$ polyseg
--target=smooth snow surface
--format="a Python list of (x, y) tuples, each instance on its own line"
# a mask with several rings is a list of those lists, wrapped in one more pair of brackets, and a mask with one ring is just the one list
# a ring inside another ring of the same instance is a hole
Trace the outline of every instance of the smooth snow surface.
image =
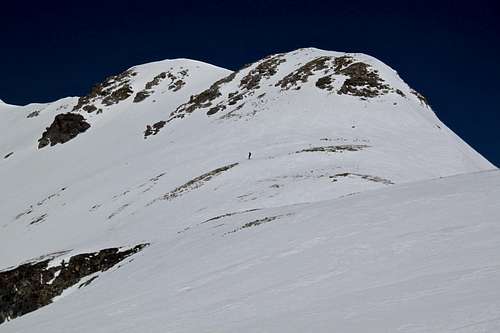
[[(338, 57), (345, 54), (305, 48), (284, 55), (274, 74), (261, 78), (258, 87), (247, 93), (241, 86), (241, 79), (260, 64), (254, 64), (236, 73), (233, 79), (221, 84), (214, 106), (233, 92), (245, 93), (241, 100), (210, 116), (206, 106), (167, 123), (157, 134), (144, 139), (145, 126), (169, 118), (178, 107), (232, 72), (185, 58), (132, 67), (137, 74), (130, 83), (134, 94), (161, 72), (189, 70), (179, 91), (168, 89), (169, 80), (162, 81), (142, 103), (132, 103), (133, 96), (96, 114), (79, 111), (92, 127), (69, 142), (37, 150), (37, 141), (58, 113), (70, 112), (79, 98), (67, 98), (51, 103), (16, 107), (0, 105), (0, 270), (52, 253), (69, 251), (65, 256), (105, 248), (151, 242), (148, 247), (118, 268), (103, 273), (86, 288), (66, 290), (54, 303), (0, 326), (0, 332), (443, 332), (500, 332), (500, 172), (447, 128), (390, 68), (366, 54), (349, 54), (373, 67), (384, 81), (405, 96), (393, 92), (366, 99), (316, 88), (315, 83), (322, 74), (316, 71), (298, 90), (281, 90), (276, 82), (318, 56)], [(346, 78), (336, 77), (334, 83), (336, 90)], [(337, 147), (329, 152), (318, 151), (318, 147)]]

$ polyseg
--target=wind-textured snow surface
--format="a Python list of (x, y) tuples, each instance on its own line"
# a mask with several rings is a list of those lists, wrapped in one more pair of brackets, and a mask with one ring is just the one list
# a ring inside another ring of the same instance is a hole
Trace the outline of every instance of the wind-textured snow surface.
[[(168, 60), (134, 67), (109, 81), (87, 99), (67, 98), (51, 103), (20, 106), (0, 105), (0, 269), (11, 269), (34, 258), (64, 252), (57, 262), (79, 253), (148, 242), (152, 244), (115, 269), (104, 272), (84, 288), (69, 288), (49, 305), (0, 325), (1, 332), (367, 332), (490, 332), (500, 330), (500, 172), (453, 133), (436, 116), (424, 98), (405, 84), (392, 69), (370, 56), (309, 49), (271, 56), (235, 72), (187, 59)], [(38, 140), (57, 114), (70, 112), (82, 115), (91, 127), (69, 141), (38, 149)], [(108, 87), (125, 90), (106, 95)]]

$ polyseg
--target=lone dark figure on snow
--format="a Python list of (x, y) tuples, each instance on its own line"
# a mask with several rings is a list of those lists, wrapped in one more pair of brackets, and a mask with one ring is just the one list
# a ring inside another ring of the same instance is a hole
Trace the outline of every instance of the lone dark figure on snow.
[(253, 153), (249, 152), (248, 154), (248, 158), (250, 161), (251, 158), (251, 154)]

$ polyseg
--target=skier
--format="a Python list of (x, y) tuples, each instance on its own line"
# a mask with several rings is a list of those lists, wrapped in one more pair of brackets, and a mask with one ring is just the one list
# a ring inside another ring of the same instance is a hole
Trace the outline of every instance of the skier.
[(249, 152), (248, 154), (248, 158), (250, 161), (251, 157), (251, 152)]

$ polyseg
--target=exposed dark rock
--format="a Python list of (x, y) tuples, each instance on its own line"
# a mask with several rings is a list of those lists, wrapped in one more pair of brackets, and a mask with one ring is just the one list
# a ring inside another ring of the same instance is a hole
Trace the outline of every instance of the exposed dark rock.
[(144, 132), (144, 138), (145, 140), (148, 136), (153, 135), (154, 132), (151, 125), (146, 125), (146, 130)]
[[(251, 212), (260, 210), (259, 208), (256, 208), (252, 209), (248, 209), (246, 210), (227, 213), (213, 217), (197, 224), (198, 226), (204, 224), (211, 222), (217, 221), (224, 218), (236, 215), (245, 214)], [(193, 226), (189, 226), (177, 232), (177, 234), (181, 234), (193, 228)], [(213, 227), (215, 228), (219, 227), (225, 224), (223, 223), (217, 225)]]
[(337, 181), (338, 178), (343, 177), (347, 177), (351, 176), (358, 177), (362, 179), (374, 182), (382, 183), (386, 185), (392, 185), (394, 184), (391, 180), (376, 176), (366, 175), (367, 174), (351, 173), (348, 172), (344, 173), (339, 173), (329, 177), (330, 178), (334, 181)]
[(310, 61), (296, 70), (286, 76), (275, 84), (275, 86), (280, 86), (282, 90), (287, 90), (293, 87), (297, 87), (294, 89), (299, 89), (298, 82), (302, 82), (303, 83), (307, 82), (309, 77), (314, 74), (312, 72), (323, 70), (329, 68), (328, 62), (332, 58), (328, 56), (321, 56)]
[(199, 188), (209, 181), (213, 178), (230, 169), (239, 164), (234, 162), (233, 164), (227, 165), (213, 170), (194, 178), (186, 183), (165, 194), (160, 197), (155, 199), (148, 204), (148, 206), (154, 203), (159, 200), (172, 200), (183, 195), (188, 192)]
[(63, 261), (60, 265), (49, 267), (50, 259), (23, 264), (15, 268), (0, 272), (0, 323), (10, 320), (36, 310), (51, 303), (54, 297), (58, 296), (66, 289), (76, 284), (83, 278), (94, 273), (108, 270), (127, 257), (140, 251), (149, 244), (141, 244), (127, 250), (122, 250), (118, 248), (109, 248), (93, 253), (85, 253), (72, 256), (67, 263)]
[(391, 89), (379, 76), (376, 70), (372, 69), (369, 65), (362, 62), (357, 61), (351, 56), (344, 56), (333, 58), (329, 56), (321, 56), (314, 59), (292, 72), (276, 83), (282, 90), (294, 89), (297, 90), (301, 87), (300, 83), (306, 83), (311, 76), (318, 72), (322, 72), (323, 76), (318, 79), (315, 84), (317, 88), (333, 92), (334, 88), (332, 84), (334, 80), (334, 75), (341, 75), (349, 77), (344, 82), (342, 86), (337, 92), (339, 94), (346, 94), (366, 98), (373, 97), (388, 93)]
[(213, 104), (211, 102), (218, 97), (222, 95), (219, 90), (223, 84), (230, 82), (235, 78), (236, 72), (234, 72), (229, 75), (219, 80), (214, 83), (207, 89), (199, 94), (191, 96), (188, 102), (179, 106), (175, 111), (171, 113), (171, 117), (169, 120), (180, 117), (182, 118), (186, 113), (192, 113), (195, 109), (209, 107)]
[(213, 170), (195, 178), (189, 181), (183, 185), (164, 195), (163, 199), (169, 200), (177, 197), (181, 195), (185, 192), (191, 190), (196, 189), (200, 187), (205, 183), (212, 179), (214, 177), (232, 168), (239, 163), (232, 163), (234, 164), (227, 165)]
[[(134, 98), (133, 102), (136, 103), (140, 102), (144, 100), (152, 94), (152, 93), (151, 89), (156, 86), (163, 80), (167, 77), (167, 73), (166, 72), (162, 72), (154, 77), (153, 79), (145, 84), (145, 89), (142, 90), (137, 93)], [(169, 75), (171, 75), (170, 72)]]
[(261, 219), (255, 220), (244, 224), (241, 228), (242, 229), (260, 225), (266, 223), (273, 221), (278, 217), (276, 216), (272, 216), (274, 217), (268, 217)]
[(141, 90), (143, 91), (139, 91), (135, 96), (133, 102), (136, 103), (140, 102), (144, 100), (148, 97), (150, 96), (150, 92), (146, 90)]
[(143, 101), (153, 93), (153, 88), (159, 85), (161, 81), (167, 78), (171, 80), (168, 86), (168, 89), (174, 91), (174, 92), (179, 90), (186, 84), (182, 79), (188, 75), (188, 69), (184, 69), (175, 74), (171, 72), (163, 72), (157, 75), (150, 81), (145, 84), (145, 88), (137, 93), (134, 98), (134, 103), (137, 103)]
[(218, 105), (214, 107), (213, 107), (208, 110), (206, 114), (209, 115), (215, 114), (216, 113), (221, 110), (224, 110), (226, 107), (223, 105)]
[(329, 91), (333, 90), (333, 85), (332, 87), (333, 79), (332, 80), (331, 76), (323, 76), (316, 81), (315, 86), (321, 89), (327, 90)]
[(340, 73), (343, 68), (345, 68), (354, 62), (354, 58), (350, 56), (342, 56), (340, 57), (336, 57), (334, 60), (334, 69), (335, 73)]
[[(133, 92), (129, 84), (131, 77), (132, 77), (138, 74), (130, 70), (128, 70), (117, 75), (106, 78), (104, 82), (98, 84), (92, 87), (91, 91), (85, 96), (79, 98), (77, 105), (74, 106), (73, 111), (76, 111), (82, 109), (88, 112), (100, 111), (94, 104), (100, 100), (104, 105), (109, 106), (117, 103), (129, 97)], [(83, 108), (83, 107), (93, 105), (94, 107)]]
[(212, 218), (206, 220), (200, 223), (201, 224), (202, 224), (214, 221), (223, 218), (235, 215), (237, 215), (246, 213), (261, 210), (259, 209), (250, 209), (246, 210), (235, 212), (226, 213), (221, 215), (216, 216)]
[(399, 95), (403, 97), (407, 96), (399, 89), (396, 89), (395, 92)]
[(37, 117), (40, 113), (42, 111), (38, 110), (36, 110), (32, 112), (27, 115), (27, 118), (32, 118)]
[(18, 214), (14, 217), (14, 220), (17, 220), (27, 215), (31, 215), (29, 214), (33, 213), (33, 205), (30, 205), (29, 207), (22, 212)]
[(219, 91), (219, 85), (215, 84), (208, 89), (197, 95), (193, 96), (191, 96), (189, 103), (191, 104), (186, 110), (186, 112), (190, 113), (191, 112), (195, 109), (201, 107), (206, 107), (211, 105), (210, 101), (222, 95)]
[(152, 125), (147, 125), (146, 128), (146, 130), (144, 132), (144, 139), (151, 135), (155, 135), (158, 134), (162, 127), (163, 129), (164, 125), (165, 127), (166, 121), (158, 121), (151, 126)]
[(276, 54), (278, 55), (269, 56), (262, 61), (254, 68), (250, 70), (248, 74), (243, 77), (240, 82), (240, 87), (244, 89), (250, 90), (259, 88), (259, 84), (262, 78), (268, 78), (277, 73), (277, 67), (282, 63), (286, 61), (284, 58), (283, 54)]
[(72, 139), (81, 133), (85, 132), (86, 130), (90, 128), (90, 124), (87, 123), (82, 115), (73, 113), (68, 113), (64, 114), (60, 114), (56, 116), (53, 122), (46, 130), (38, 141), (39, 142), (38, 149), (42, 148), (50, 144), (52, 146), (58, 143), (64, 143)]
[(121, 101), (126, 99), (133, 94), (133, 91), (130, 85), (126, 84), (125, 85), (111, 92), (112, 93), (103, 98), (102, 103), (107, 106), (108, 106), (119, 103)]
[[(350, 56), (346, 55), (341, 57), (319, 56), (309, 61), (273, 84), (283, 90), (294, 89), (299, 90), (303, 83), (307, 83), (311, 76), (315, 75), (315, 86), (320, 89), (328, 91), (335, 91), (339, 94), (344, 94), (361, 97), (363, 100), (396, 91), (385, 83), (376, 70), (366, 63), (361, 62)], [(167, 122), (177, 118), (181, 118), (198, 109), (205, 109), (206, 114), (210, 116), (226, 109), (226, 113), (218, 119), (226, 119), (232, 117), (241, 117), (236, 113), (241, 107), (248, 96), (252, 96), (263, 83), (265, 79), (269, 79), (278, 72), (279, 65), (287, 60), (283, 53), (269, 56), (258, 62), (250, 65), (216, 82), (206, 90), (190, 97), (189, 101), (181, 105), (171, 113)], [(239, 88), (223, 96), (221, 87), (227, 83), (233, 81), (238, 73), (240, 75)], [(333, 83), (344, 78), (341, 88), (337, 90)], [(245, 115), (249, 116), (255, 114), (256, 110)]]
[(97, 107), (93, 105), (84, 105), (82, 109), (87, 112), (90, 113), (91, 113), (97, 110)]
[(30, 225), (36, 224), (44, 221), (47, 216), (47, 214), (43, 214), (35, 218), (30, 221)]
[[(179, 106), (175, 111), (171, 113), (168, 121), (178, 118), (183, 118), (186, 114), (191, 113), (197, 109), (208, 108), (207, 115), (211, 115), (225, 109), (229, 106), (235, 105), (247, 95), (252, 94), (254, 90), (259, 88), (259, 84), (263, 78), (269, 78), (277, 72), (277, 68), (281, 63), (285, 61), (283, 54), (275, 54), (267, 57), (257, 63), (243, 67), (240, 71), (232, 73), (226, 77), (214, 83), (207, 89), (199, 94), (191, 96), (189, 101)], [(256, 66), (249, 70), (247, 74), (241, 79), (239, 85), (241, 90), (228, 94), (227, 100), (220, 100), (217, 105), (213, 105), (214, 100), (222, 96), (220, 89), (223, 85), (234, 80), (236, 74), (249, 67)], [(241, 108), (242, 104), (231, 111), (233, 112)]]
[(62, 192), (66, 190), (66, 187), (63, 187), (57, 192), (51, 194), (36, 203), (36, 206), (42, 206), (47, 202), (55, 198), (60, 196)]
[(296, 152), (297, 153), (310, 152), (334, 152), (332, 153), (347, 151), (358, 151), (368, 147), (370, 147), (366, 145), (338, 145), (334, 146), (329, 146), (313, 147), (301, 150)]
[(225, 235), (231, 234), (244, 229), (257, 226), (271, 222), (276, 220), (282, 217), (284, 215), (279, 215), (275, 216), (272, 216), (259, 219), (249, 222), (246, 223), (240, 227), (231, 231), (227, 232)]
[(345, 68), (339, 70), (336, 74), (342, 74), (348, 76), (347, 78), (338, 92), (340, 94), (346, 94), (354, 96), (365, 97), (369, 98), (378, 96), (387, 93), (390, 88), (379, 76), (376, 70), (371, 69), (369, 65), (361, 62), (356, 62), (349, 65)]
[(169, 72), (165, 75), (170, 79), (170, 83), (168, 87), (169, 90), (173, 90), (174, 92), (180, 90), (185, 84), (185, 83), (182, 79), (188, 75), (187, 73), (188, 73), (187, 69), (185, 69), (178, 72), (177, 75), (170, 72)]
[(239, 101), (243, 99), (243, 94), (237, 92), (233, 92), (233, 93), (228, 94), (228, 105), (233, 105), (237, 103)]
[(339, 94), (345, 94), (367, 98), (373, 97), (388, 93), (391, 89), (379, 76), (376, 70), (372, 69), (369, 65), (362, 62), (356, 61), (352, 56), (344, 56), (333, 58), (329, 56), (320, 56), (306, 63), (277, 82), (275, 86), (279, 86), (283, 90), (287, 90), (292, 89), (297, 90), (301, 88), (300, 83), (306, 83), (311, 76), (318, 72), (324, 74), (316, 81), (315, 86), (322, 90), (333, 91), (334, 87), (332, 84), (334, 80), (334, 75), (348, 76), (342, 86), (337, 92)]
[(180, 90), (185, 84), (185, 82), (181, 80), (178, 80), (169, 85), (168, 89), (175, 91), (173, 92)]
[(411, 93), (415, 95), (420, 101), (423, 104), (427, 106), (429, 106), (429, 103), (426, 97), (425, 97), (421, 94), (415, 90), (411, 90)]
[(153, 80), (150, 81), (145, 84), (145, 89), (152, 89), (153, 87), (158, 85), (161, 81), (167, 77), (167, 73), (166, 72), (162, 72), (154, 77)]

